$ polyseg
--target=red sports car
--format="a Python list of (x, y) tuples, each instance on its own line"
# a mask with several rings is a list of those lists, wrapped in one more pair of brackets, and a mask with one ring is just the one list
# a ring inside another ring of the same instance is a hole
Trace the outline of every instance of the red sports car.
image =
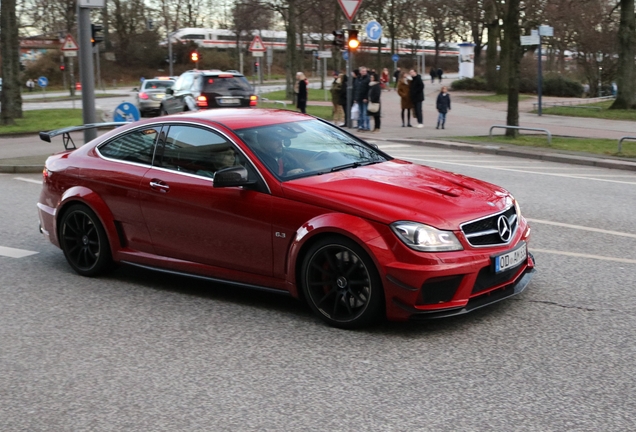
[[(306, 301), (319, 318), (336, 327), (351, 328), (367, 325), (385, 316), (391, 321), (459, 315), (517, 294), (525, 289), (534, 274), (534, 261), (527, 249), (530, 229), (514, 198), (504, 189), (479, 180), (392, 158), (372, 145), (320, 119), (290, 111), (218, 109), (145, 120), (123, 125), (78, 148), (49, 157), (43, 172), (44, 182), (38, 206), (42, 233), (63, 250), (70, 267), (83, 276), (96, 276), (118, 263), (286, 293)], [(63, 133), (65, 146), (70, 142), (68, 132), (97, 126), (87, 125), (40, 134), (46, 140)]]

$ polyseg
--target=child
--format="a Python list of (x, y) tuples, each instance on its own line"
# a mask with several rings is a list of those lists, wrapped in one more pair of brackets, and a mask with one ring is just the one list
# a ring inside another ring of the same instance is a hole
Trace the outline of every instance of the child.
[(451, 108), (451, 101), (450, 96), (447, 91), (447, 87), (443, 86), (437, 98), (436, 106), (439, 113), (437, 125), (436, 129), (439, 129), (441, 123), (441, 128), (445, 129), (446, 114)]

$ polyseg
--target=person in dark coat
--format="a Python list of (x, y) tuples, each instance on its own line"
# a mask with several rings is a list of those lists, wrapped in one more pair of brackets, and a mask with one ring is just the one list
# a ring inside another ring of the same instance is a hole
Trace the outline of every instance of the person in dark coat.
[(397, 90), (398, 82), (402, 74), (401, 69), (400, 67), (397, 67), (393, 74), (394, 82), (394, 88), (396, 88)]
[[(414, 107), (410, 97), (410, 87), (412, 80), (408, 73), (404, 72), (400, 78), (397, 86), (397, 90), (399, 97), (400, 95), (402, 127), (406, 126), (411, 127), (411, 111)], [(408, 125), (405, 124), (405, 112), (406, 112)]]
[(340, 100), (340, 94), (342, 86), (342, 81), (345, 74), (340, 74), (335, 77), (331, 87), (331, 91), (333, 110), (333, 120), (334, 124), (341, 126), (344, 119), (344, 112), (343, 112)]
[(340, 93), (340, 103), (344, 112), (344, 124), (339, 126), (347, 126), (349, 123), (350, 112), (347, 108), (347, 99), (348, 77), (344, 74), (342, 74), (342, 79)]
[[(377, 72), (370, 74), (370, 79), (368, 97), (368, 101), (375, 103), (380, 103), (381, 93), (381, 87)], [(381, 124), (380, 114), (381, 108), (376, 112), (368, 114), (374, 118), (374, 128), (373, 133), (379, 133)]]
[(424, 100), (424, 84), (420, 75), (413, 69), (411, 69), (410, 74), (412, 78), (410, 89), (410, 96), (414, 107), (415, 115), (417, 119), (418, 123), (417, 128), (423, 128), (422, 104)]
[(358, 131), (369, 131), (370, 129), (368, 113), (367, 114), (368, 97), (370, 78), (366, 67), (360, 67), (358, 81), (356, 91), (356, 95), (353, 99), (359, 104), (359, 112)]
[(437, 76), (437, 72), (435, 68), (433, 67), (432, 66), (429, 73), (431, 77), (431, 84), (433, 84)]
[(306, 108), (308, 96), (307, 85), (308, 87), (308, 82), (305, 76), (302, 72), (298, 72), (296, 75), (298, 83), (297, 107), (302, 113), (306, 113)]
[(446, 114), (451, 108), (451, 100), (450, 96), (447, 91), (447, 87), (443, 86), (437, 98), (436, 105), (439, 114), (436, 129), (440, 128), (445, 129)]
[(442, 82), (443, 70), (440, 68), (438, 68), (436, 74), (437, 72), (437, 76), (439, 80), (439, 84), (440, 83)]

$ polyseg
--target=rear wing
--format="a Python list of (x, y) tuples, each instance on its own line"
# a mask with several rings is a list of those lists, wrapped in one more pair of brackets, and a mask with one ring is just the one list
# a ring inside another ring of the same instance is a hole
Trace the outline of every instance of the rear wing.
[(51, 138), (60, 135), (63, 137), (63, 143), (66, 150), (77, 148), (69, 134), (72, 132), (96, 128), (105, 128), (116, 127), (128, 124), (130, 122), (104, 122), (102, 123), (94, 123), (68, 127), (47, 132), (39, 132), (40, 139), (47, 142), (51, 142)]

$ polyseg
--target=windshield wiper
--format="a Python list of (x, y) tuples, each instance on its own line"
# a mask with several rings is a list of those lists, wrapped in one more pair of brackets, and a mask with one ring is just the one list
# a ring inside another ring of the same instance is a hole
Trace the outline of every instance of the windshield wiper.
[(346, 164), (338, 166), (331, 168), (330, 172), (334, 172), (346, 169), (352, 168), (356, 168), (360, 166), (362, 166), (362, 164), (358, 162), (354, 162), (352, 163)]

